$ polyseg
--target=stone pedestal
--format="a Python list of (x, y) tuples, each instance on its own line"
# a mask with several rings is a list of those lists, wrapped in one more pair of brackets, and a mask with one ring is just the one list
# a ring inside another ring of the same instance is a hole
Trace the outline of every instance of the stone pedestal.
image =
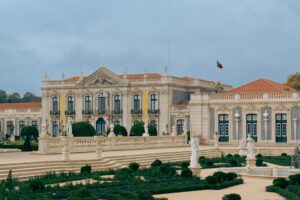
[(103, 137), (99, 136), (94, 136), (94, 138), (96, 142), (96, 154), (97, 158), (102, 158), (102, 152), (101, 141), (102, 139), (101, 138)]
[(70, 151), (69, 147), (70, 137), (66, 136), (61, 136), (61, 140), (63, 145), (62, 153), (62, 157), (64, 161), (69, 161), (70, 159)]
[(190, 168), (194, 176), (200, 177), (201, 175), (201, 168), (199, 167), (195, 167), (197, 168)]
[(114, 132), (114, 126), (112, 123), (110, 126), (110, 134), (109, 132), (108, 137), (116, 137), (115, 133)]
[(256, 167), (256, 158), (247, 158), (247, 167), (250, 168)]

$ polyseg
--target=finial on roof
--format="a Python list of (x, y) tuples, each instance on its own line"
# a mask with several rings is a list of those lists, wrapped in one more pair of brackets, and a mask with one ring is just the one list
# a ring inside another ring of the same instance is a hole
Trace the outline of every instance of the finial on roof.
[(167, 76), (168, 74), (168, 66), (166, 64), (164, 67), (164, 75)]
[(125, 66), (124, 73), (124, 79), (128, 78), (127, 77), (127, 70), (128, 72), (127, 66)]
[(46, 69), (44, 76), (44, 81), (48, 81), (48, 73)]

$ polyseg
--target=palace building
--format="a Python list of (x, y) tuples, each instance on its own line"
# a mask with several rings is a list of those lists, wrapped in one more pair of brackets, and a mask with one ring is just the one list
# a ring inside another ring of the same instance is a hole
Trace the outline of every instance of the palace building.
[(189, 106), (191, 122), (191, 133), (201, 136), (202, 142), (208, 144), (215, 142), (215, 138), (219, 138), (219, 143), (230, 144), (238, 143), (241, 139), (245, 139), (249, 134), (259, 144), (296, 143), (300, 142), (300, 99), (299, 92), (288, 86), (264, 79), (261, 79), (245, 85), (222, 93), (214, 94), (193, 94), (190, 101)]
[(117, 74), (104, 67), (103, 67), (88, 76), (79, 75), (81, 76), (58, 80), (50, 80), (46, 77), (42, 84), (42, 115), (47, 124), (47, 131), (50, 135), (55, 136), (59, 135), (61, 127), (66, 127), (69, 119), (73, 122), (85, 121), (91, 123), (95, 128), (98, 134), (105, 135), (108, 128), (111, 123), (124, 125), (129, 132), (134, 123), (141, 121), (151, 124), (156, 127), (160, 135), (169, 134), (175, 129), (177, 135), (185, 134), (190, 128), (190, 111), (188, 108), (188, 103), (191, 95), (195, 93), (208, 94), (230, 90), (231, 86), (210, 81), (186, 77), (181, 78), (168, 75), (167, 68), (163, 74), (154, 73), (138, 74)]
[[(40, 130), (42, 121), (42, 117), (41, 113), (42, 105), (41, 103), (3, 103), (5, 104), (0, 104), (0, 135), (3, 136), (6, 134), (9, 136), (17, 136), (16, 137), (20, 136), (21, 131), (23, 127), (28, 126), (34, 126)], [(14, 137), (10, 138), (14, 139)]]

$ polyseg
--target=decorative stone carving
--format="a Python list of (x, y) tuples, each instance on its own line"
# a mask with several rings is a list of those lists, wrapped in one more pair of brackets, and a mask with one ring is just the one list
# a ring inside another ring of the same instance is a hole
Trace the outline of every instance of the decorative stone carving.
[(239, 155), (242, 156), (247, 156), (248, 154), (247, 145), (247, 141), (245, 139), (241, 139), (239, 143)]
[(68, 127), (67, 134), (68, 136), (73, 137), (72, 126), (72, 120), (71, 119), (73, 118), (69, 117), (68, 118)]
[(300, 167), (300, 154), (299, 147), (296, 147), (294, 151), (294, 155), (292, 155), (292, 159), (291, 163), (292, 167), (295, 167), (293, 168), (299, 169)]
[(148, 122), (145, 122), (144, 124), (144, 128), (145, 132), (143, 134), (144, 137), (148, 137), (149, 136), (148, 129)]
[(250, 168), (255, 167), (256, 165), (256, 159), (255, 155), (256, 157), (255, 150), (255, 143), (253, 139), (250, 135), (248, 135), (247, 142), (247, 146), (248, 154), (246, 160), (247, 158), (247, 167)]
[(193, 136), (191, 139), (191, 153), (190, 164), (189, 168), (192, 170), (193, 174), (200, 177), (201, 169), (201, 167), (198, 161), (199, 156), (198, 153), (198, 137)]
[(110, 125), (110, 134), (109, 132), (108, 137), (116, 137), (115, 133), (114, 132), (114, 125), (112, 122)]

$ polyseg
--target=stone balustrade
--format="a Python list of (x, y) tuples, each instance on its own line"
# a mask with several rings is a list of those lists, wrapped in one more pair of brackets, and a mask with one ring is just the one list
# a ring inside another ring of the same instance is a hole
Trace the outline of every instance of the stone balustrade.
[[(122, 150), (156, 148), (165, 148), (172, 147), (187, 146), (187, 140), (186, 136), (165, 136), (133, 137), (124, 137), (101, 137), (98, 139), (100, 144), (103, 151), (116, 150)], [(69, 148), (71, 153), (88, 152), (95, 152), (97, 143), (95, 137), (70, 137)], [(44, 154), (53, 154), (62, 152), (63, 145), (61, 139), (58, 137), (40, 137), (39, 140), (39, 152), (37, 153)]]

